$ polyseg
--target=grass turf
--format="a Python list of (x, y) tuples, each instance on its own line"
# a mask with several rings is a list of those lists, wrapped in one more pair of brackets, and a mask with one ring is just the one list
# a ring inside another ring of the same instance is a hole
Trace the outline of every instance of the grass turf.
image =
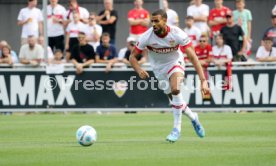
[[(125, 166), (152, 166), (156, 165), (161, 166), (183, 165), (218, 166), (271, 166), (276, 165), (276, 113), (200, 113), (200, 119), (205, 127), (207, 136), (202, 139), (198, 138), (194, 132), (189, 120), (183, 115), (182, 135), (179, 141), (173, 144), (167, 143), (165, 139), (172, 126), (172, 115), (168, 113), (163, 114), (159, 113), (145, 113), (131, 114), (115, 113), (102, 115), (94, 114), (41, 114), (0, 116), (0, 166), (7, 166), (17, 165), (24, 166), (57, 165), (61, 166), (66, 165), (74, 165)], [(75, 138), (75, 133), (78, 127), (87, 124), (94, 126), (98, 133), (98, 140), (93, 146), (87, 147), (83, 147), (77, 144)]]

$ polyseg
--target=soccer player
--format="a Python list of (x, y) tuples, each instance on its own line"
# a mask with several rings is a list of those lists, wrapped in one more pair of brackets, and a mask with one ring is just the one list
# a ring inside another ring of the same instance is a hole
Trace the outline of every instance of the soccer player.
[(196, 70), (199, 76), (201, 83), (201, 90), (203, 94), (209, 93), (209, 88), (206, 80), (201, 66), (195, 53), (193, 49), (191, 40), (185, 32), (175, 26), (169, 26), (166, 24), (167, 20), (167, 13), (163, 10), (158, 10), (152, 13), (151, 18), (152, 27), (145, 32), (140, 38), (138, 43), (137, 43), (130, 56), (130, 63), (141, 79), (145, 79), (149, 77), (148, 72), (142, 69), (139, 65), (136, 58), (142, 51), (144, 48), (148, 48), (149, 59), (153, 68), (154, 74), (159, 81), (166, 81), (170, 85), (168, 89), (163, 89), (166, 94), (172, 97), (172, 107), (174, 118), (174, 125), (173, 129), (169, 135), (167, 136), (166, 140), (170, 142), (174, 142), (178, 140), (180, 136), (182, 119), (182, 110), (189, 117), (196, 132), (199, 137), (205, 137), (205, 132), (203, 127), (200, 123), (197, 114), (191, 111), (187, 104), (184, 100), (182, 95), (181, 84), (184, 78), (183, 56), (179, 55), (178, 49), (180, 46), (180, 50), (188, 55)]

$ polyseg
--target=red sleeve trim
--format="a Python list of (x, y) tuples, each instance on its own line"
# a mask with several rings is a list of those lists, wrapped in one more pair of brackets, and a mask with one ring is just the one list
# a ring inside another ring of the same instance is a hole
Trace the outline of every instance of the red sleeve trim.
[(143, 50), (140, 49), (136, 46), (134, 47), (139, 54), (142, 53)]
[(180, 50), (184, 53), (185, 53), (185, 49), (188, 47), (191, 47), (192, 46), (192, 42), (190, 41), (187, 45), (183, 46), (180, 46)]

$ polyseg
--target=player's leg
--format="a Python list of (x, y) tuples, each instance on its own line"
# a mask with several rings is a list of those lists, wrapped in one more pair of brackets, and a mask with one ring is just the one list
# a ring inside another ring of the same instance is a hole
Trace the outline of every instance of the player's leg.
[(171, 75), (169, 79), (169, 82), (171, 93), (167, 95), (170, 97), (171, 97), (171, 102), (174, 120), (173, 130), (171, 132), (167, 137), (167, 140), (171, 142), (173, 142), (177, 141), (180, 136), (182, 120), (182, 112), (184, 100), (183, 99), (182, 94), (180, 94), (181, 84), (181, 83), (183, 80), (184, 76), (183, 71), (181, 72), (176, 72)]
[(179, 132), (181, 131), (182, 115), (182, 111), (183, 107), (185, 107), (183, 98), (180, 90), (181, 88), (181, 82), (183, 82), (184, 74), (180, 72), (176, 72), (172, 74), (169, 80), (171, 90), (172, 102), (172, 108), (174, 116), (174, 128), (177, 128)]
[(205, 131), (199, 120), (197, 113), (192, 112), (190, 108), (188, 107), (186, 102), (184, 101), (183, 96), (181, 92), (181, 86), (183, 85), (183, 81), (184, 77), (183, 73), (179, 72), (174, 72), (170, 77), (170, 82), (172, 98), (172, 107), (174, 114), (174, 128), (178, 129), (179, 133), (181, 130), (181, 125), (182, 119), (181, 114), (182, 116), (182, 111), (184, 111), (184, 113), (191, 121), (194, 128), (196, 132), (199, 137), (204, 137), (205, 135)]

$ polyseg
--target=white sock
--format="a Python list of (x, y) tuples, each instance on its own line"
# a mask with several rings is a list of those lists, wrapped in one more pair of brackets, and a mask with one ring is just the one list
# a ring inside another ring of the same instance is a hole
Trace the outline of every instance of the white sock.
[(181, 93), (177, 95), (172, 95), (172, 107), (174, 119), (174, 128), (177, 128), (179, 131), (180, 133), (181, 129), (182, 117), (183, 103), (184, 101)]
[[(194, 114), (188, 106), (186, 106), (186, 109), (184, 106), (184, 110), (183, 110), (185, 115), (191, 120), (195, 120), (195, 115)], [(185, 102), (185, 104), (186, 104), (186, 103)]]

